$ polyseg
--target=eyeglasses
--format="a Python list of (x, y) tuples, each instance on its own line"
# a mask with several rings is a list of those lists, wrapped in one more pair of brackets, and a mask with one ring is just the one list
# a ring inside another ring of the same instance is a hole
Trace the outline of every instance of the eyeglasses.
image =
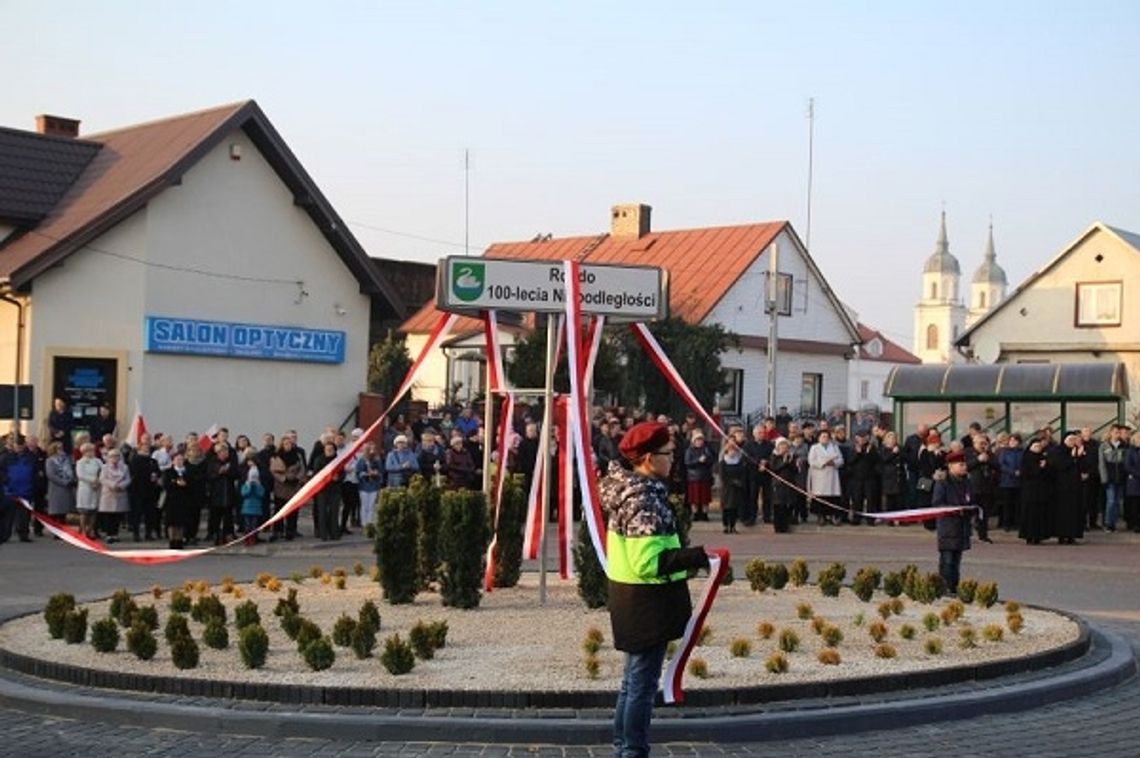
[(671, 449), (667, 450), (655, 451), (650, 454), (660, 456), (671, 456), (675, 453), (675, 449)]

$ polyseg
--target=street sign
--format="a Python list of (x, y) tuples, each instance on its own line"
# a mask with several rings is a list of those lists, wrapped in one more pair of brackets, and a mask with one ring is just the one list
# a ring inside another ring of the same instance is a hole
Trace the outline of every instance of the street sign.
[[(442, 310), (465, 312), (484, 310), (555, 313), (565, 311), (564, 267), (562, 261), (539, 261), (452, 256), (440, 261), (437, 271), (437, 307)], [(668, 291), (667, 272), (657, 267), (583, 264), (580, 269), (581, 309), (583, 313), (640, 321), (664, 319), (668, 314)]]

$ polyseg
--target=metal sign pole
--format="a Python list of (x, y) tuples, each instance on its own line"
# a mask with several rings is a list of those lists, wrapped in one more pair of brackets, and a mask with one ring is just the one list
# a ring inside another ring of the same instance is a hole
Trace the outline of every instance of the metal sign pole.
[[(481, 464), (483, 475), (483, 489), (488, 505), (492, 505), (493, 491), (493, 479), (490, 474), (490, 468), (492, 448), (497, 436), (493, 427), (493, 414), (494, 392), (492, 386), (492, 362), (495, 358), (492, 354), (493, 344), (486, 345), (487, 359), (485, 377), (485, 398), (484, 419), (483, 452)], [(505, 451), (500, 451), (499, 467), (505, 466)]]
[(552, 481), (553, 467), (550, 454), (550, 437), (554, 423), (553, 402), (553, 387), (555, 368), (554, 364), (557, 334), (555, 317), (551, 314), (547, 316), (546, 370), (545, 374), (543, 422), (540, 439), (539, 456), (544, 466), (544, 485), (539, 517), (541, 521), (539, 563), (539, 605), (545, 605), (547, 596), (547, 569), (546, 565), (547, 551), (547, 523), (552, 501), (553, 488)]

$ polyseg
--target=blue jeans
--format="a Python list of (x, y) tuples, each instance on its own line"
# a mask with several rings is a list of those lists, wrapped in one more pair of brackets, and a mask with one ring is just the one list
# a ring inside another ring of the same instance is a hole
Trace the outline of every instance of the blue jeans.
[(1109, 529), (1115, 529), (1119, 515), (1121, 502), (1123, 495), (1124, 485), (1115, 483), (1104, 483), (1105, 499), (1105, 507), (1104, 526)]
[(614, 723), (614, 758), (641, 758), (649, 755), (649, 728), (666, 650), (666, 642), (641, 652), (626, 654), (623, 676), (616, 705)]

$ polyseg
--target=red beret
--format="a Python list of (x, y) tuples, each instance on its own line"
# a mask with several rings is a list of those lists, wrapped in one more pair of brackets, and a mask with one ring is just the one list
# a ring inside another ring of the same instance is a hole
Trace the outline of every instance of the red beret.
[(955, 451), (948, 454), (945, 458), (946, 463), (965, 462), (966, 458), (963, 451)]
[(935, 430), (930, 430), (926, 438), (926, 444), (937, 444), (941, 442), (941, 434)]
[(619, 447), (621, 454), (628, 460), (636, 460), (644, 455), (658, 450), (671, 441), (671, 435), (667, 426), (657, 422), (642, 422), (631, 427), (622, 437)]

